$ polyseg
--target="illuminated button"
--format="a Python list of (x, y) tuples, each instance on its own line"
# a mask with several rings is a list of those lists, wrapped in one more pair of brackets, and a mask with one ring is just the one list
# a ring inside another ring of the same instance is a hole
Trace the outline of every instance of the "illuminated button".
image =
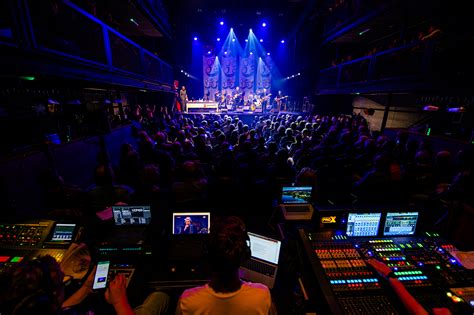
[(13, 263), (17, 263), (22, 261), (24, 257), (16, 256), (12, 258), (11, 261)]

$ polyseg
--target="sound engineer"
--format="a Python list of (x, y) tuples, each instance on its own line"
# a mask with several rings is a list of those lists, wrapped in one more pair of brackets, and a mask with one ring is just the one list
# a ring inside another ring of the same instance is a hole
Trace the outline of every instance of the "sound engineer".
[(384, 263), (372, 258), (365, 261), (375, 269), (380, 276), (387, 280), (409, 314), (416, 315), (426, 315), (430, 314), (441, 315), (451, 315), (452, 313), (446, 308), (434, 308), (429, 312), (411, 295), (405, 287), (394, 275), (393, 271)]
[(178, 301), (176, 314), (226, 314), (230, 315), (237, 314), (276, 314), (268, 287), (262, 284), (242, 281), (239, 276), (239, 267), (242, 262), (250, 257), (249, 239), (243, 221), (237, 217), (227, 217), (213, 221), (211, 227), (207, 248), (209, 263), (212, 270), (211, 282), (203, 286), (185, 290)]
[[(78, 290), (65, 300), (65, 291), (64, 274), (60, 266), (53, 257), (46, 255), (33, 260), (20, 263), (1, 276), (0, 281), (0, 314), (24, 315), (29, 314), (55, 315), (64, 314), (74, 314), (74, 306), (83, 302), (87, 296), (93, 292), (92, 288), (95, 272), (95, 267)], [(110, 282), (105, 292), (105, 300), (114, 307), (115, 312), (119, 315), (146, 314), (166, 314), (169, 298), (166, 294), (159, 292), (154, 292), (148, 296), (143, 304), (134, 309), (130, 306), (126, 293), (126, 278), (119, 273)]]

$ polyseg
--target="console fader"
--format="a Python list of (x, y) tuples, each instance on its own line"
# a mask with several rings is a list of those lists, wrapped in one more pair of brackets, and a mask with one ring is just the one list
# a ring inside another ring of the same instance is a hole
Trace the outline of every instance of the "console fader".
[(335, 314), (395, 314), (404, 312), (396, 298), (384, 280), (380, 278), (372, 268), (364, 262), (369, 258), (376, 258), (387, 264), (394, 272), (396, 276), (419, 302), (427, 309), (435, 307), (448, 307), (453, 314), (472, 314), (474, 309), (471, 308), (473, 301), (468, 297), (461, 297), (458, 292), (471, 291), (474, 284), (472, 271), (465, 269), (450, 253), (455, 247), (435, 234), (428, 234), (424, 237), (411, 236), (407, 237), (368, 237), (349, 238), (344, 235), (333, 235), (328, 238), (327, 233), (309, 233), (300, 229), (300, 235), (313, 268), (314, 273), (319, 273), (318, 280), (331, 312)]

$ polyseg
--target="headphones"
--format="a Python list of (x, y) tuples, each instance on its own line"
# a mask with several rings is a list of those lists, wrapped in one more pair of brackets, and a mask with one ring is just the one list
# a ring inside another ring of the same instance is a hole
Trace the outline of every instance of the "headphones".
[(250, 258), (251, 254), (250, 239), (245, 229), (245, 225), (241, 219), (237, 217), (226, 217), (213, 223), (211, 226), (209, 238), (206, 250), (210, 261), (213, 262), (219, 261), (225, 263), (226, 259), (230, 264), (238, 263), (239, 265)]

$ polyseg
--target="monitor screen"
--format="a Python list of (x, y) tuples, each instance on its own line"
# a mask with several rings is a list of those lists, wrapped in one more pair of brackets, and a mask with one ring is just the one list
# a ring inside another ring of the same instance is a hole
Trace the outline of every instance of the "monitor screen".
[(172, 228), (173, 234), (208, 234), (210, 225), (210, 212), (182, 212), (178, 213), (173, 213), (173, 226)]
[(408, 235), (414, 235), (418, 218), (418, 212), (388, 212), (386, 217), (383, 235), (385, 236)]
[(347, 236), (355, 237), (366, 236), (377, 236), (378, 232), (379, 225), (381, 217), (381, 213), (349, 213), (348, 215), (346, 233)]
[(55, 226), (52, 237), (51, 236), (51, 241), (56, 242), (61, 242), (72, 241), (74, 232), (76, 225), (77, 224), (69, 224), (57, 223)]
[(148, 225), (151, 221), (151, 211), (150, 206), (130, 206), (113, 206), (112, 211), (113, 209), (113, 214), (115, 225), (121, 226), (122, 225)]
[(312, 186), (284, 186), (282, 189), (282, 196), (281, 200), (283, 204), (309, 203), (311, 199), (312, 190)]
[(250, 240), (251, 253), (252, 257), (254, 257), (276, 264), (278, 263), (281, 245), (280, 241), (249, 232), (248, 231), (248, 235)]

